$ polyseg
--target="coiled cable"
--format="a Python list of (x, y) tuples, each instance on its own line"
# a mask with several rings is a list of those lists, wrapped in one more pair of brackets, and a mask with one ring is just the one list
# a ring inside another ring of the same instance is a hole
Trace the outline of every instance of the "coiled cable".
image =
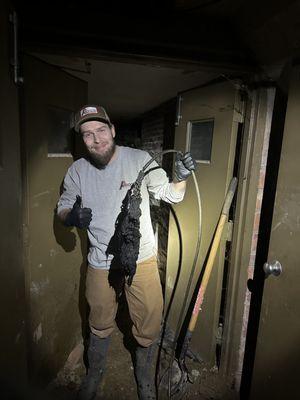
[[(182, 326), (184, 320), (184, 316), (191, 287), (194, 276), (200, 249), (202, 233), (202, 211), (201, 198), (199, 188), (196, 177), (194, 171), (191, 171), (193, 179), (196, 195), (198, 209), (197, 238), (195, 252), (193, 261), (184, 297), (178, 319), (171, 351), (172, 351), (168, 370), (168, 398), (171, 398), (172, 366), (175, 359), (176, 346)], [(165, 316), (164, 322), (164, 326), (166, 326), (170, 311), (174, 300), (178, 282), (179, 280), (180, 274), (177, 274), (175, 281), (174, 287), (172, 293)], [(168, 153), (175, 153), (177, 154), (182, 152), (173, 149), (169, 149), (158, 153), (151, 158), (145, 165), (142, 170), (143, 172), (149, 167), (151, 163), (158, 159), (159, 157)], [(161, 345), (163, 342), (163, 335), (161, 338)], [(160, 381), (162, 383), (163, 376)]]

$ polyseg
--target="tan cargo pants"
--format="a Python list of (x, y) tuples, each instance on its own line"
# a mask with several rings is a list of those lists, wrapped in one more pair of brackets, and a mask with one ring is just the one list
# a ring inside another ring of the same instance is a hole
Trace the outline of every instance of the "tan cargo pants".
[[(130, 287), (125, 283), (124, 289), (128, 305), (130, 316), (133, 323), (132, 332), (136, 340), (141, 346), (148, 347), (158, 338), (160, 330), (162, 316), (163, 304), (162, 290), (158, 270), (156, 256), (145, 261), (138, 263), (136, 273)], [(108, 279), (109, 271), (98, 269), (88, 266), (86, 281), (86, 297), (90, 308), (89, 323), (91, 331), (98, 336), (102, 338), (109, 336), (115, 328), (115, 319), (118, 305), (116, 291), (110, 284)]]

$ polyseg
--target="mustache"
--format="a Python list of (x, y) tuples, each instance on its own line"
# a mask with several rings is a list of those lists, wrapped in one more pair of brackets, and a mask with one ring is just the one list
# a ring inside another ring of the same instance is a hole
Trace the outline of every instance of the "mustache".
[(90, 146), (90, 149), (94, 149), (98, 147), (97, 146), (109, 145), (108, 144), (110, 143), (107, 141), (99, 141), (97, 144), (93, 145)]

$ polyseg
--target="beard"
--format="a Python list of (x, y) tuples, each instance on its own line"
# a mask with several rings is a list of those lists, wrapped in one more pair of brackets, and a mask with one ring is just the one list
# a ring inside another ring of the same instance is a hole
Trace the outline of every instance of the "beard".
[(115, 151), (116, 145), (114, 140), (113, 139), (109, 147), (101, 154), (92, 151), (88, 149), (88, 154), (90, 162), (97, 168), (100, 169), (104, 169), (111, 159)]

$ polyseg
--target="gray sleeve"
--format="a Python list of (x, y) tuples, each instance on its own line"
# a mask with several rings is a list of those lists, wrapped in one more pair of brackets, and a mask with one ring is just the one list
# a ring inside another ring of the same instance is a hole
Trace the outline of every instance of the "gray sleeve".
[(68, 170), (65, 176), (63, 184), (63, 191), (57, 204), (57, 213), (60, 213), (63, 209), (67, 209), (72, 208), (74, 203), (76, 200), (76, 195), (81, 195), (80, 184), (80, 182), (78, 174), (76, 170), (73, 165), (68, 169)]
[[(154, 160), (147, 169), (145, 177), (145, 182), (147, 186), (149, 192), (153, 195), (155, 199), (164, 201), (168, 203), (173, 204), (177, 203), (183, 200), (185, 192), (178, 192), (174, 190), (172, 184), (169, 180), (166, 173), (163, 168), (159, 166), (159, 164)], [(148, 154), (144, 164), (149, 161), (151, 157)]]

